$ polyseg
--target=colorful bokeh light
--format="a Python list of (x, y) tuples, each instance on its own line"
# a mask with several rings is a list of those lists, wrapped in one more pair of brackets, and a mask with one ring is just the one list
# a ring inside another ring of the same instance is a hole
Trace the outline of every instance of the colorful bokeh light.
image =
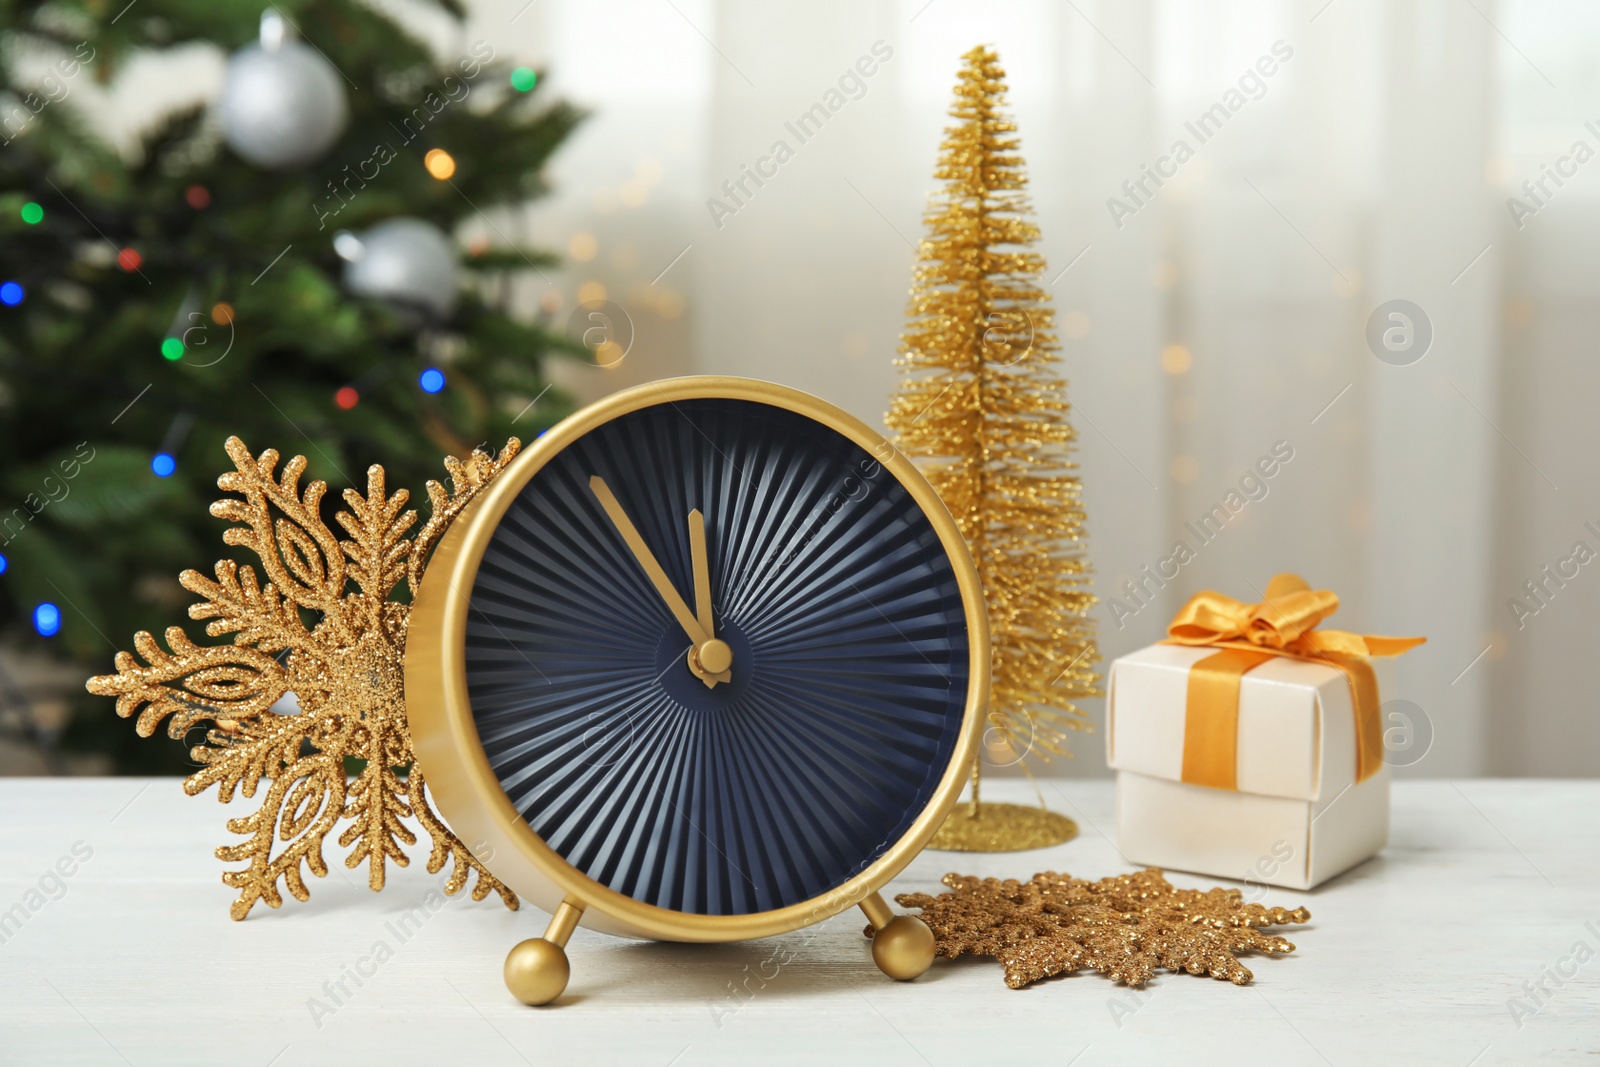
[(53, 637), (58, 633), (61, 627), (61, 613), (59, 608), (51, 602), (43, 602), (36, 606), (33, 613), (33, 623), (37, 633), (44, 637)]
[(425, 167), (430, 175), (436, 179), (443, 181), (453, 176), (456, 170), (456, 164), (452, 156), (443, 149), (435, 148), (426, 153), (424, 160)]

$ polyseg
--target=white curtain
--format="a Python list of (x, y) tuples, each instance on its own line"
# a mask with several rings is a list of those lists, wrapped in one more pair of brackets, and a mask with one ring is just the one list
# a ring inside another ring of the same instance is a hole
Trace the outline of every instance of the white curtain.
[[(564, 375), (585, 398), (653, 377), (698, 371), (758, 375), (812, 390), (875, 423), (896, 378), (891, 366), (945, 109), (961, 52), (993, 43), (1007, 66), (1062, 331), (1099, 585), (1101, 646), (1107, 660), (1159, 637), (1174, 608), (1202, 587), (1251, 600), (1275, 571), (1293, 570), (1344, 598), (1333, 625), (1370, 632), (1427, 635), (1429, 644), (1381, 670), (1394, 739), (1418, 744), (1400, 774), (1593, 774), (1600, 770), (1599, 659), (1600, 560), (1577, 563), (1579, 541), (1600, 553), (1600, 485), (1590, 411), (1600, 390), (1593, 336), (1600, 314), (1600, 160), (1575, 159), (1575, 141), (1600, 152), (1600, 15), (1590, 5), (1513, 0), (495, 0), (477, 0), (464, 34), (435, 33), (442, 50), (488, 39), (503, 56), (546, 67), (551, 88), (597, 110), (551, 168), (558, 195), (504, 221), (519, 239), (567, 251), (570, 263), (551, 288), (531, 279), (519, 296), (528, 309), (565, 322), (580, 294), (612, 300), (633, 320), (635, 342), (619, 366)], [(1380, 361), (1366, 337), (1375, 310), (1399, 299), (1420, 307), (1431, 341), (1424, 357), (1403, 366)], [(1101, 738), (1087, 735), (1060, 774), (1104, 774)], [(818, 128), (790, 128), (833, 90), (841, 102)]]

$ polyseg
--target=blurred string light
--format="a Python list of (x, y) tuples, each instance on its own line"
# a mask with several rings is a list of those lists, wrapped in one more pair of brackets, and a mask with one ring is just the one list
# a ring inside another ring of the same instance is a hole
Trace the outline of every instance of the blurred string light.
[(358, 391), (353, 387), (347, 385), (337, 390), (334, 397), (336, 405), (343, 410), (353, 409), (359, 402), (360, 396)]
[(142, 256), (135, 248), (129, 247), (120, 250), (117, 256), (117, 265), (125, 272), (132, 272), (137, 271), (143, 262)]
[(7, 306), (16, 306), (22, 302), (25, 294), (22, 286), (14, 281), (7, 281), (0, 285), (0, 302)]
[(428, 368), (422, 372), (419, 378), (419, 384), (423, 391), (430, 394), (437, 394), (444, 389), (446, 382), (445, 374), (437, 368)]
[(579, 263), (587, 263), (593, 261), (598, 253), (598, 240), (592, 233), (585, 231), (576, 232), (569, 240), (568, 251), (570, 258)]
[(8, 561), (4, 554), (0, 554), (0, 574), (4, 574), (8, 566)]
[(514, 69), (510, 75), (510, 85), (519, 92), (527, 92), (532, 90), (537, 83), (537, 74), (531, 67), (521, 66)]
[(1091, 322), (1087, 314), (1080, 310), (1072, 310), (1061, 316), (1059, 326), (1060, 332), (1065, 336), (1072, 339), (1082, 339), (1089, 334), (1091, 327)]
[(177, 337), (168, 337), (162, 341), (160, 348), (162, 356), (169, 361), (176, 361), (183, 356), (185, 348), (181, 339)]
[(1161, 350), (1160, 361), (1163, 370), (1167, 373), (1173, 375), (1181, 375), (1187, 372), (1192, 364), (1192, 355), (1188, 347), (1180, 343), (1174, 343), (1166, 346)]
[(61, 616), (60, 609), (54, 604), (50, 602), (43, 602), (35, 607), (33, 614), (33, 625), (40, 636), (47, 637), (53, 637), (59, 632), (61, 625)]
[(36, 202), (29, 201), (21, 207), (20, 214), (23, 221), (30, 225), (38, 224), (44, 218), (44, 210), (41, 205)]
[(426, 153), (424, 160), (425, 167), (430, 175), (436, 179), (443, 181), (453, 176), (456, 170), (456, 164), (452, 156), (444, 150), (439, 148), (435, 148)]
[(202, 210), (209, 206), (211, 199), (210, 193), (203, 185), (197, 184), (189, 185), (184, 193), (185, 199), (189, 206), (195, 210)]
[(185, 409), (177, 413), (173, 418), (156, 453), (151, 457), (150, 470), (159, 478), (171, 477), (177, 469), (176, 453), (180, 451), (194, 423), (194, 416)]
[(228, 325), (232, 323), (235, 314), (233, 306), (226, 302), (218, 302), (211, 307), (210, 314), (213, 322), (219, 325)]

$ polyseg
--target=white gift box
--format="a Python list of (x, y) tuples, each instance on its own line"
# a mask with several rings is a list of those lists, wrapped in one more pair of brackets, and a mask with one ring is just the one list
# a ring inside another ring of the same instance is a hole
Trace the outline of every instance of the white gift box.
[(1357, 783), (1356, 730), (1348, 680), (1337, 668), (1290, 658), (1275, 658), (1243, 675), (1239, 698), (1236, 792), (1181, 781), (1189, 670), (1215, 648), (1157, 644), (1115, 660), (1110, 671), (1107, 701), (1107, 762), (1117, 773), (1117, 847), (1130, 862), (1288, 888), (1309, 889), (1376, 854), (1387, 843), (1390, 783), (1388, 765)]

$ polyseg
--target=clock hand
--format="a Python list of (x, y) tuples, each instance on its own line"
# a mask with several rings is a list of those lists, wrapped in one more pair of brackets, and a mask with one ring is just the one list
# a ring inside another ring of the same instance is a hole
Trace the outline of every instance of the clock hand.
[(725, 683), (730, 680), (731, 652), (726, 643), (715, 639), (715, 632), (711, 597), (709, 567), (704, 517), (700, 509), (694, 509), (688, 517), (696, 608), (699, 623), (710, 641), (698, 650), (701, 666)]
[(714, 636), (714, 624), (711, 605), (707, 547), (703, 513), (695, 508), (688, 516), (693, 577), (695, 589), (695, 606), (698, 622), (707, 636)]
[(720, 680), (717, 674), (700, 666), (699, 654), (710, 653), (714, 663), (719, 660), (719, 653), (728, 647), (707, 633), (676, 589), (603, 478), (596, 474), (589, 479), (591, 489), (668, 608), (693, 643), (690, 653), (690, 667), (710, 687)]
[(691, 639), (697, 646), (711, 639), (676, 589), (603, 478), (597, 475), (590, 478), (590, 487), (669, 609)]

